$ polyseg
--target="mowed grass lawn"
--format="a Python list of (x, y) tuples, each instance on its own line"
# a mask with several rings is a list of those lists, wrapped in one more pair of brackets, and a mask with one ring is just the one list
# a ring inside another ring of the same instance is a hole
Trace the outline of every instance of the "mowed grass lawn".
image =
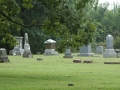
[[(78, 57), (77, 54), (73, 54), (75, 55), (74, 58), (63, 58), (63, 54), (61, 54), (57, 56), (50, 56), (38, 55), (34, 55), (33, 58), (23, 58), (20, 56), (8, 56), (10, 60), (10, 63), (0, 63), (0, 90), (120, 90), (120, 64), (104, 64), (105, 61), (120, 61), (120, 58), (103, 58), (102, 55), (96, 55), (93, 57)], [(78, 58), (82, 60), (93, 60), (93, 63), (89, 64), (83, 63), (73, 63), (73, 59), (76, 58)], [(43, 60), (41, 61), (37, 61), (37, 58), (43, 58)], [(74, 84), (74, 86), (68, 86), (68, 84)]]

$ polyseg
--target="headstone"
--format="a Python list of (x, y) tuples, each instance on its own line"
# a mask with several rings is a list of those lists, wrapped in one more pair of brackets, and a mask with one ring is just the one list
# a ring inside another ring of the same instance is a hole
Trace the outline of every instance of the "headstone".
[(113, 36), (109, 34), (106, 38), (106, 48), (104, 54), (103, 52), (103, 57), (106, 58), (117, 57), (117, 55), (114, 49), (113, 48)]
[(97, 46), (96, 49), (96, 54), (103, 54), (103, 46)]
[(37, 58), (38, 62), (39, 61), (43, 60), (43, 58)]
[(8, 57), (6, 53), (6, 49), (4, 48), (0, 48), (0, 63), (9, 62), (11, 61), (8, 59)]
[(44, 55), (56, 55), (60, 54), (56, 51), (55, 52), (56, 45), (55, 47), (56, 41), (52, 40), (53, 39), (48, 39), (48, 40), (44, 42), (46, 46), (45, 52)]
[(17, 41), (16, 46), (15, 44), (14, 49), (9, 51), (9, 54), (12, 55), (22, 55), (23, 54), (22, 41), (23, 37), (15, 37)]
[(83, 61), (79, 59), (75, 59), (74, 58), (73, 63), (81, 63)]
[(90, 44), (86, 46), (84, 44), (84, 46), (80, 48), (80, 54), (79, 52), (78, 56), (93, 56), (95, 54), (91, 53), (91, 44)]
[(63, 57), (64, 58), (73, 58), (73, 55), (72, 57), (70, 49), (66, 49), (65, 53)]
[(84, 60), (83, 63), (93, 63), (93, 60)]
[(120, 64), (120, 62), (104, 62), (104, 64)]
[(30, 46), (28, 40), (28, 35), (29, 34), (25, 33), (25, 41), (24, 48), (23, 57), (28, 58), (33, 58), (33, 55), (30, 50)]

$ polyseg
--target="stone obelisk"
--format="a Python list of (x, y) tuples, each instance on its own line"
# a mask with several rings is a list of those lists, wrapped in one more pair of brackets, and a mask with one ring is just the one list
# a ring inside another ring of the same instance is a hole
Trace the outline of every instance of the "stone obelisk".
[(25, 37), (24, 50), (23, 57), (30, 58), (34, 57), (33, 56), (30, 50), (30, 47), (28, 39), (28, 35), (29, 34), (25, 33)]

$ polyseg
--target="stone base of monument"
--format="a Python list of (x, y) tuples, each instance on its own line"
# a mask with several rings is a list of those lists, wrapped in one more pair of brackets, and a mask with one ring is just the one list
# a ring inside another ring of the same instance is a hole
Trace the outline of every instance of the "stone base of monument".
[(56, 49), (46, 49), (44, 55), (58, 55), (60, 54), (56, 51), (54, 50)]
[(19, 47), (14, 47), (14, 49), (9, 51), (9, 55), (21, 55), (21, 52)]
[(94, 56), (94, 54), (92, 53), (79, 53), (78, 56)]
[(10, 62), (10, 59), (9, 61), (8, 56), (1, 56), (0, 59), (0, 63), (3, 63)]
[(105, 53), (103, 53), (103, 58), (112, 58), (117, 57), (117, 54), (114, 49), (105, 49)]
[(93, 63), (93, 60), (84, 60), (83, 63)]
[(33, 54), (29, 51), (25, 51), (23, 54), (23, 57), (26, 58), (33, 58)]
[(67, 55), (63, 56), (63, 58), (73, 58), (73, 56), (71, 55)]

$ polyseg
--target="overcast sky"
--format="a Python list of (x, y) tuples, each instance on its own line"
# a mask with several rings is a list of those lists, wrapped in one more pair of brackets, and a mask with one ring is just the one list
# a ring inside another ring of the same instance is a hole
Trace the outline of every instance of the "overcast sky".
[(120, 0), (99, 0), (99, 4), (102, 3), (109, 2), (109, 5), (111, 5), (107, 8), (109, 9), (113, 9), (113, 3), (115, 3), (120, 4)]
[(103, 3), (107, 2), (111, 3), (118, 2), (120, 3), (120, 0), (99, 0), (99, 3)]

